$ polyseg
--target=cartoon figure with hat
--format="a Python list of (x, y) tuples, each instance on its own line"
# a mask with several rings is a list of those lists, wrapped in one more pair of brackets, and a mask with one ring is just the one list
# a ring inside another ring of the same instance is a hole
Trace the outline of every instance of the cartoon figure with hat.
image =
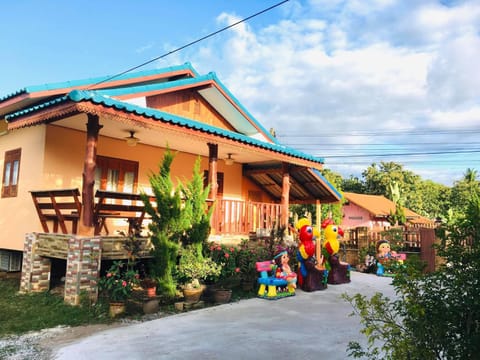
[(277, 252), (274, 257), (274, 261), (277, 266), (275, 275), (277, 278), (281, 278), (286, 280), (289, 286), (296, 288), (297, 278), (297, 274), (291, 270), (289, 263), (290, 258), (286, 249), (280, 248)]

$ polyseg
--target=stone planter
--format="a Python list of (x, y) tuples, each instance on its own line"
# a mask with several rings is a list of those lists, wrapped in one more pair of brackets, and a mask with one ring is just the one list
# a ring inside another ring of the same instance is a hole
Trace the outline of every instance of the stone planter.
[(213, 292), (213, 298), (214, 302), (218, 304), (222, 304), (230, 302), (232, 293), (232, 290), (230, 289), (215, 289)]
[(126, 309), (126, 304), (123, 302), (110, 302), (109, 305), (109, 316), (113, 318), (121, 315), (125, 313)]
[(203, 292), (203, 287), (199, 287), (201, 288), (195, 288), (191, 289), (187, 288), (183, 289), (183, 293), (184, 297), (186, 303), (195, 303), (199, 301), (201, 296)]

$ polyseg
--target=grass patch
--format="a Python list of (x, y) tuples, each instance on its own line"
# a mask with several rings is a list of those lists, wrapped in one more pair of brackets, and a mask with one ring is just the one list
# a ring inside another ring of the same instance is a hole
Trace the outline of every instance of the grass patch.
[[(97, 304), (91, 304), (86, 296), (82, 298), (80, 306), (73, 306), (65, 303), (61, 295), (48, 292), (22, 294), (18, 293), (19, 279), (0, 279), (0, 322), (0, 338), (6, 337), (10, 335), (21, 335), (31, 331), (35, 331), (62, 326), (78, 326), (92, 324), (107, 324), (117, 320), (111, 318), (108, 314), (108, 302), (100, 298)], [(256, 290), (245, 291), (237, 288), (233, 292), (231, 302), (256, 297)], [(160, 312), (174, 313), (174, 300), (170, 298), (170, 302), (160, 303)], [(141, 308), (129, 312), (125, 315), (134, 318), (143, 315), (143, 312)], [(3, 352), (10, 350), (3, 348)]]
[(87, 301), (82, 301), (82, 306), (72, 306), (64, 303), (63, 297), (48, 292), (24, 294), (18, 294), (19, 284), (18, 280), (6, 279), (0, 280), (0, 307), (2, 310), (0, 313), (0, 337), (16, 334), (22, 334), (31, 331), (36, 331), (61, 325), (68, 326), (75, 326), (99, 323), (107, 323), (111, 321), (108, 316), (106, 305), (100, 304), (90, 306)]

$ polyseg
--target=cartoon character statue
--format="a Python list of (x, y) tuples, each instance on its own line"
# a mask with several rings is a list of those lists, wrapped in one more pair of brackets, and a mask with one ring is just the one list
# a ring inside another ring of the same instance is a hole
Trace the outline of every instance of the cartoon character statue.
[(343, 231), (339, 226), (335, 225), (332, 219), (326, 219), (322, 224), (322, 229), (324, 229), (324, 242), (322, 252), (324, 256), (325, 265), (328, 271), (328, 284), (341, 284), (350, 282), (350, 266), (348, 263), (341, 261), (338, 254), (340, 247), (338, 236), (343, 236)]
[(379, 276), (383, 276), (387, 275), (385, 268), (386, 265), (403, 265), (403, 260), (400, 255), (393, 251), (392, 252), (390, 244), (387, 240), (383, 239), (377, 242), (376, 247), (377, 269), (376, 274)]
[(277, 278), (281, 278), (286, 280), (289, 286), (296, 288), (297, 278), (297, 274), (291, 270), (289, 263), (290, 258), (286, 249), (281, 249), (274, 255), (274, 261), (276, 265), (276, 271), (275, 275)]
[(315, 253), (314, 230), (307, 219), (303, 219), (299, 221), (300, 226), (298, 233), (299, 240), (300, 242), (297, 251), (297, 259), (299, 263), (298, 266), (297, 275), (298, 283), (301, 289), (308, 292), (326, 289), (327, 285), (326, 281), (327, 273), (323, 264), (323, 259), (317, 261)]

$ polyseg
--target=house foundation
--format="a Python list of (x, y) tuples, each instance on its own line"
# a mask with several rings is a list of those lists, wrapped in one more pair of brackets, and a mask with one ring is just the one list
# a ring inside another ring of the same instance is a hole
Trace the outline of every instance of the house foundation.
[(97, 280), (99, 276), (102, 249), (101, 248), (101, 237), (84, 237), (73, 235), (66, 235), (42, 233), (30, 233), (26, 235), (23, 256), (22, 272), (20, 284), (20, 292), (38, 292), (50, 290), (51, 266), (52, 258), (67, 259), (65, 278), (64, 301), (70, 304), (78, 305), (80, 301), (80, 296), (84, 294), (95, 301), (97, 297)]
[[(96, 236), (90, 237), (71, 234), (45, 233), (28, 233), (25, 238), (23, 256), (22, 271), (19, 291), (23, 293), (49, 291), (51, 284), (52, 259), (66, 259), (64, 298), (65, 302), (74, 305), (79, 305), (81, 296), (87, 296), (92, 301), (96, 301), (98, 296), (97, 282), (100, 275), (101, 260), (126, 260), (129, 255), (125, 245), (129, 238), (124, 236)], [(151, 244), (149, 238), (139, 237), (134, 240), (139, 242), (138, 258), (145, 259), (150, 257)]]

